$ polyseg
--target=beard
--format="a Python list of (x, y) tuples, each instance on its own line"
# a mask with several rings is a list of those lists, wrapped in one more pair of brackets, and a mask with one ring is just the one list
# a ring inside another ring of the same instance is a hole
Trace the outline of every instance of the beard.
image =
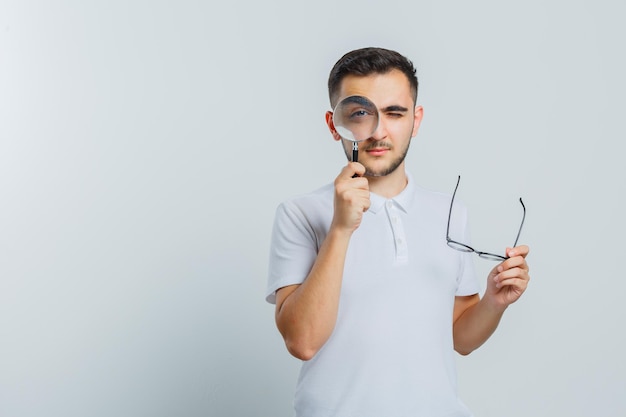
[[(358, 161), (363, 164), (366, 170), (364, 176), (376, 177), (380, 177), (388, 175), (394, 172), (402, 163), (405, 159), (409, 149), (411, 140), (409, 139), (407, 142), (406, 146), (398, 157), (390, 162), (387, 166), (380, 167), (376, 169), (366, 162)], [(374, 149), (378, 147), (385, 147), (393, 150), (391, 143), (384, 141), (373, 141), (362, 150), (365, 151), (369, 149)], [(352, 161), (352, 142), (350, 142), (348, 146), (343, 146), (348, 161)]]

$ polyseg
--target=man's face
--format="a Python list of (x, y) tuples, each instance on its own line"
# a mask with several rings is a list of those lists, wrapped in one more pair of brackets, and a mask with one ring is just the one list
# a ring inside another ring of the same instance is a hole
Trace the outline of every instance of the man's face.
[[(377, 129), (370, 138), (359, 143), (359, 162), (366, 167), (366, 176), (384, 176), (393, 172), (404, 163), (411, 139), (417, 134), (422, 115), (422, 107), (414, 105), (409, 81), (403, 73), (397, 70), (393, 70), (389, 73), (364, 76), (347, 76), (342, 80), (337, 101), (349, 96), (356, 95), (368, 97), (375, 104), (379, 112), (379, 123)], [(332, 123), (332, 114), (327, 114), (327, 122), (335, 140), (341, 140)], [(346, 156), (351, 159), (352, 142), (342, 140)]]

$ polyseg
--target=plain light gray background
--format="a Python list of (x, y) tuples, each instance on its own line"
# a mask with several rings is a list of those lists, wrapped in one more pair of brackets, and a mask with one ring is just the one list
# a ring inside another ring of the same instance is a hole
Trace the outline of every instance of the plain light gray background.
[[(624, 269), (621, 256), (626, 238), (624, 215), (623, 115), (625, 109), (624, 4), (617, 1), (359, 1), (268, 2), (130, 1), (1, 1), (0, 10), (0, 416), (212, 416), (289, 417), (299, 362), (288, 355), (273, 322), (273, 308), (264, 301), (269, 236), (275, 207), (281, 200), (332, 181), (344, 163), (343, 153), (327, 132), (323, 116), (328, 107), (325, 82), (330, 67), (346, 51), (366, 45), (398, 49), (416, 63), (421, 84), (419, 99), (426, 115), (407, 162), (417, 182), (428, 188), (451, 192), (458, 174), (463, 177), (459, 196), (469, 205), (475, 246), (498, 251), (511, 244), (521, 214), (516, 198), (523, 196), (529, 210), (522, 241), (530, 245), (531, 284), (523, 299), (509, 309), (497, 334), (476, 353), (458, 359), (460, 394), (478, 416), (622, 416), (626, 414), (624, 343)], [(476, 268), (483, 277), (493, 264), (477, 259)]]

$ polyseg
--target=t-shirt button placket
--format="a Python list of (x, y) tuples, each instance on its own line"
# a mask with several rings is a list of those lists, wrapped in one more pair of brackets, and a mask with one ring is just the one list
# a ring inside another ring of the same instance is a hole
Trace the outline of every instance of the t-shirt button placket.
[(391, 227), (394, 237), (395, 243), (396, 261), (406, 261), (407, 257), (407, 250), (404, 231), (402, 223), (397, 213), (396, 212), (396, 208), (392, 200), (388, 200), (386, 203), (387, 213), (389, 217), (391, 223)]

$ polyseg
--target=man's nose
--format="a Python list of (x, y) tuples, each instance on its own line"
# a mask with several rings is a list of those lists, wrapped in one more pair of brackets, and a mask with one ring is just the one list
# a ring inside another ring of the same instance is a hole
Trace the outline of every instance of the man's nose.
[(380, 117), (379, 119), (376, 128), (372, 134), (371, 138), (374, 140), (381, 140), (385, 138), (387, 134), (386, 127), (384, 122)]

